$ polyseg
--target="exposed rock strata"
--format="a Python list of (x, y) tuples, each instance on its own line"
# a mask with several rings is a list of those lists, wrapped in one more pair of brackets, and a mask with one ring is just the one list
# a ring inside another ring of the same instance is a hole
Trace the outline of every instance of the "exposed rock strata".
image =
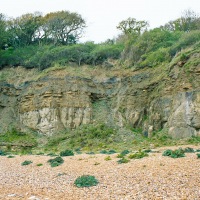
[[(23, 129), (21, 130), (31, 129), (43, 134), (51, 135), (66, 128), (75, 128), (83, 124), (93, 123), (94, 120), (99, 120), (95, 116), (102, 115), (103, 122), (110, 122), (121, 127), (128, 123), (131, 127), (143, 127), (144, 132), (150, 136), (153, 132), (163, 128), (167, 128), (172, 136), (177, 138), (188, 137), (194, 135), (200, 135), (200, 91), (198, 87), (199, 83), (194, 83), (198, 86), (193, 87), (186, 81), (181, 84), (176, 82), (177, 77), (181, 75), (177, 71), (172, 69), (169, 75), (172, 78), (166, 77), (161, 81), (155, 78), (155, 74), (146, 72), (138, 73), (133, 76), (122, 78), (115, 77), (103, 80), (101, 82), (94, 79), (90, 79), (66, 76), (65, 78), (45, 78), (35, 82), (24, 83), (21, 87), (17, 88), (11, 85), (4, 83), (0, 84), (0, 131), (2, 132), (9, 127), (13, 126)], [(99, 111), (97, 106), (101, 106)], [(172, 75), (176, 72), (176, 76)], [(104, 104), (99, 103), (104, 102)]]

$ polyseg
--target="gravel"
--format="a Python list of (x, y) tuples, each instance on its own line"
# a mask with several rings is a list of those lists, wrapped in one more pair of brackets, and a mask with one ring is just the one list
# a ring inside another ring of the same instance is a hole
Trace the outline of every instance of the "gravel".
[[(117, 161), (120, 158), (116, 158), (117, 154), (110, 155), (112, 160), (106, 161), (104, 160), (107, 155), (98, 154), (94, 155), (90, 155), (84, 154), (67, 157), (62, 157), (65, 161), (62, 165), (52, 168), (47, 161), (52, 157), (40, 155), (16, 156), (12, 159), (4, 156), (0, 156), (0, 199), (5, 200), (25, 199), (36, 200), (53, 200), (57, 199), (62, 200), (99, 200), (130, 200), (134, 199), (143, 200), (183, 200), (189, 199), (191, 200), (200, 199), (200, 159), (197, 159), (196, 153), (186, 153), (186, 157), (174, 159), (169, 157), (162, 156), (163, 150), (169, 148), (165, 148), (159, 149), (159, 153), (149, 153), (149, 157), (141, 158), (143, 159), (132, 160), (128, 163), (124, 164), (118, 164)], [(77, 188), (74, 184), (75, 179), (82, 175), (90, 175), (95, 176), (99, 181), (99, 185), (87, 188)], [(21, 163), (26, 160), (30, 160), (34, 163), (26, 166), (21, 166)], [(41, 167), (36, 165), (40, 163), (44, 164)], [(194, 146), (195, 150), (200, 147)]]

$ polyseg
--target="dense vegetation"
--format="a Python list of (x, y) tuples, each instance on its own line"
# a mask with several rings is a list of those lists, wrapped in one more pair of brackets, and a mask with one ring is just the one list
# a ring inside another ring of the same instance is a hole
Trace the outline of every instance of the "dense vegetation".
[(112, 63), (112, 59), (117, 59), (119, 66), (139, 68), (148, 67), (153, 67), (163, 63), (169, 62), (174, 56), (183, 49), (200, 42), (200, 17), (192, 11), (186, 10), (183, 16), (160, 27), (148, 31), (148, 23), (145, 21), (138, 21), (133, 18), (129, 18), (120, 22), (117, 28), (121, 30), (122, 34), (115, 40), (109, 40), (100, 44), (94, 44), (94, 42), (78, 43), (86, 24), (85, 20), (78, 14), (65, 11), (61, 11), (48, 14), (44, 16), (40, 13), (28, 13), (14, 19), (7, 18), (2, 14), (0, 14), (0, 67), (11, 66), (23, 66), (27, 68), (37, 68), (41, 70), (56, 65), (66, 66), (69, 63), (79, 65), (101, 65), (107, 61)]
[[(146, 67), (155, 67), (159, 65), (166, 66), (176, 54), (180, 61), (186, 61), (191, 52), (200, 51), (200, 17), (191, 11), (186, 11), (183, 16), (160, 27), (148, 31), (148, 23), (144, 21), (138, 21), (133, 18), (129, 18), (120, 22), (117, 28), (123, 32), (115, 39), (106, 41), (100, 44), (96, 44), (93, 42), (79, 43), (79, 39), (86, 24), (84, 20), (79, 14), (66, 11), (60, 12), (50, 13), (44, 16), (40, 13), (28, 14), (23, 15), (15, 19), (9, 19), (0, 13), (0, 69), (5, 67), (14, 66), (22, 66), (26, 68), (36, 68), (40, 70), (53, 66), (65, 66), (69, 64), (73, 66), (89, 65), (94, 66), (113, 66), (113, 63), (122, 68), (131, 68), (138, 69)], [(57, 153), (58, 149), (63, 151), (60, 156), (72, 155), (74, 153), (70, 149), (76, 152), (85, 151), (101, 151), (99, 153), (110, 154), (115, 150), (117, 151), (134, 146), (134, 148), (150, 148), (152, 143), (155, 147), (166, 145), (172, 145), (184, 143), (199, 143), (199, 137), (194, 137), (186, 141), (175, 141), (162, 131), (154, 134), (152, 138), (145, 138), (141, 131), (132, 130), (131, 134), (127, 134), (125, 139), (118, 128), (108, 126), (108, 124), (95, 124), (85, 125), (80, 127), (75, 130), (68, 130), (64, 133), (59, 133), (49, 138), (41, 138), (34, 134), (22, 133), (13, 129), (0, 136), (0, 142), (5, 146), (5, 150), (9, 152), (16, 149), (22, 153), (31, 153), (34, 148), (40, 149), (43, 152)], [(200, 64), (199, 58), (195, 57), (192, 61), (194, 66)], [(133, 158), (145, 156), (143, 152), (132, 156)], [(127, 154), (123, 153), (119, 155), (123, 158)], [(122, 163), (127, 161), (122, 159)]]

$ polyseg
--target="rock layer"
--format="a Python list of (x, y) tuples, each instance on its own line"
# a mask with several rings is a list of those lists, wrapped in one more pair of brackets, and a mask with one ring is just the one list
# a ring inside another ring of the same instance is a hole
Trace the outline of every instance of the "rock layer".
[[(46, 77), (37, 81), (27, 82), (18, 87), (4, 83), (0, 83), (0, 133), (11, 127), (16, 127), (24, 131), (30, 129), (46, 135), (51, 135), (68, 128), (75, 128), (83, 124), (87, 124), (100, 121), (121, 127), (127, 125), (137, 128), (142, 128), (145, 135), (151, 136), (153, 132), (165, 128), (169, 130), (169, 134), (176, 138), (189, 137), (195, 135), (200, 135), (200, 97), (199, 82), (197, 81), (192, 85), (189, 81), (189, 77), (187, 80), (180, 76), (180, 71), (174, 70), (175, 66), (168, 75), (160, 76), (153, 71), (148, 71), (138, 72), (131, 76), (127, 77), (118, 77), (108, 78), (100, 81), (78, 77), (66, 76), (64, 78)], [(195, 74), (197, 79), (200, 74)], [(176, 77), (172, 74), (176, 72)]]

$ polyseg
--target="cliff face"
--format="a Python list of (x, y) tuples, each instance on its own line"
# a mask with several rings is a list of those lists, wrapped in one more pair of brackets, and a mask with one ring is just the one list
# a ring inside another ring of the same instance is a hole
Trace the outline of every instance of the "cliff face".
[(120, 76), (116, 76), (99, 81), (94, 78), (84, 78), (66, 75), (62, 77), (47, 76), (37, 81), (27, 82), (17, 87), (4, 82), (0, 84), (0, 133), (11, 127), (17, 127), (24, 131), (31, 129), (40, 133), (48, 135), (54, 134), (67, 128), (75, 128), (83, 124), (88, 124), (96, 121), (108, 123), (122, 127), (128, 124), (133, 127), (139, 127), (143, 129), (144, 134), (151, 136), (152, 132), (165, 128), (169, 129), (169, 134), (176, 138), (189, 137), (193, 135), (200, 135), (200, 72), (199, 65), (193, 67), (192, 71), (188, 75), (183, 66), (175, 65), (166, 70), (159, 69), (153, 70), (152, 69), (139, 71), (129, 76), (124, 77)]

